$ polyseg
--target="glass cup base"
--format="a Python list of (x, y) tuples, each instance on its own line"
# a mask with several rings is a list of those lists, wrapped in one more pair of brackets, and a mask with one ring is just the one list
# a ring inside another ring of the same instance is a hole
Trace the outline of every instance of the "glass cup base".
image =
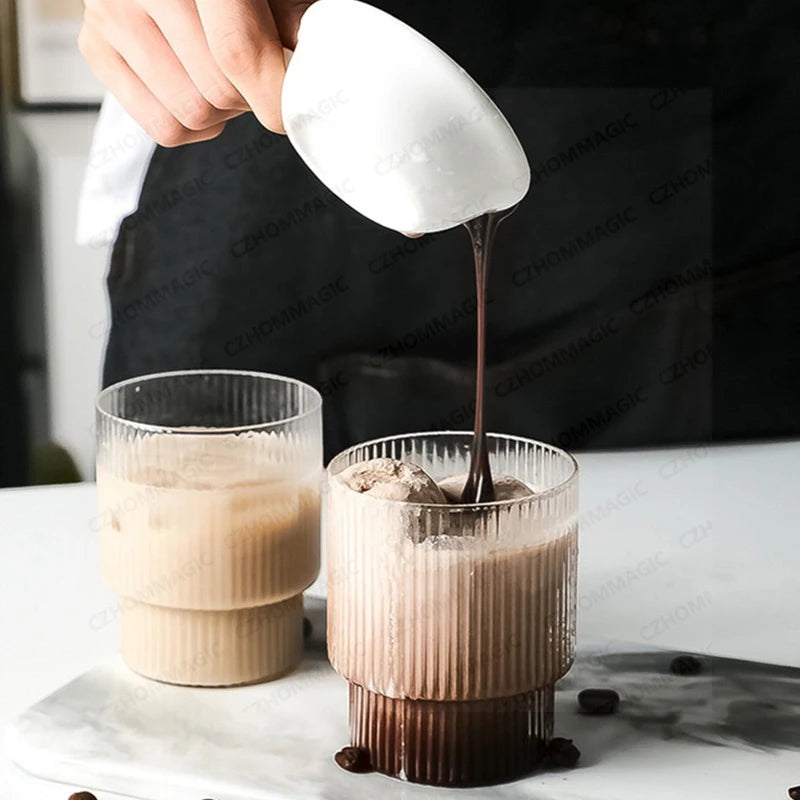
[(372, 692), (351, 681), (349, 718), (352, 745), (367, 750), (372, 768), (381, 773), (407, 781), (444, 787), (462, 787), (492, 784), (514, 780), (529, 774), (541, 763), (546, 746), (552, 737), (554, 716), (554, 684), (509, 697), (463, 701), (436, 701), (393, 698)]
[(120, 618), (120, 648), (122, 657), (127, 666), (142, 676), (167, 683), (189, 686), (230, 686), (267, 681), (286, 673), (300, 661), (303, 648), (302, 624), (303, 607), (302, 593), (281, 602), (257, 607), (228, 610), (212, 610), (181, 609), (147, 604), (124, 598), (120, 604), (124, 610)]

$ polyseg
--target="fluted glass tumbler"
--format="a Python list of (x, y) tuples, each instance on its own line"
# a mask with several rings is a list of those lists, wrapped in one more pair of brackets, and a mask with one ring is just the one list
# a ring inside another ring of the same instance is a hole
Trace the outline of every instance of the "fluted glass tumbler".
[(531, 440), (501, 435), (487, 437), (493, 474), (515, 476), (535, 491), (525, 498), (470, 505), (432, 505), (384, 499), (357, 492), (339, 477), (348, 466), (375, 458), (394, 458), (418, 464), (436, 481), (468, 472), (472, 433), (445, 432), (391, 437), (356, 446), (338, 455), (328, 467), (328, 650), (333, 667), (350, 682), (350, 743), (367, 750), (375, 770), (405, 780), (444, 786), (480, 785), (515, 779), (535, 768), (553, 731), (554, 683), (568, 671), (575, 657), (578, 475), (576, 460), (560, 449)]
[(296, 380), (252, 372), (226, 371), (183, 371), (134, 378), (104, 389), (97, 400), (97, 469), (100, 553), (103, 578), (118, 593), (121, 655), (131, 669), (149, 678), (185, 685), (212, 686), (244, 684), (277, 677), (299, 662), (302, 650), (302, 593), (314, 580), (319, 570), (319, 513), (322, 466), (321, 397), (316, 390)]

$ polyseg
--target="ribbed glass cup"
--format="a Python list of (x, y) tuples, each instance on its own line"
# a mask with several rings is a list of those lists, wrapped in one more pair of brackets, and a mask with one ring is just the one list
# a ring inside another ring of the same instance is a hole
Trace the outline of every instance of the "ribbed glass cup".
[(524, 481), (536, 493), (521, 499), (469, 505), (432, 505), (381, 499), (354, 491), (337, 476), (350, 465), (385, 456), (421, 465), (436, 481), (468, 472), (472, 433), (444, 432), (398, 436), (362, 444), (341, 453), (328, 466), (328, 650), (333, 667), (350, 682), (350, 724), (352, 744), (368, 749), (376, 770), (408, 780), (446, 786), (473, 785), (513, 779), (534, 769), (552, 732), (554, 683), (568, 671), (575, 656), (578, 478), (576, 460), (558, 448), (523, 438), (492, 434), (487, 437), (493, 476), (509, 475)]
[(322, 463), (321, 398), (317, 390), (296, 380), (262, 373), (231, 371), (186, 371), (151, 375), (125, 381), (102, 390), (97, 402), (97, 471), (101, 568), (105, 580), (119, 595), (120, 645), (123, 659), (135, 672), (161, 681), (189, 685), (233, 685), (271, 679), (298, 663), (302, 650), (302, 593), (314, 580), (319, 570), (319, 518)]

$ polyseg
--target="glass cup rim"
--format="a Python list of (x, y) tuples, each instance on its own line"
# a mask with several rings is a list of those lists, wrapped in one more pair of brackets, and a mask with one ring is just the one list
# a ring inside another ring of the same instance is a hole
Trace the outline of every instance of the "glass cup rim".
[[(366, 501), (411, 509), (438, 509), (445, 513), (461, 513), (478, 509), (494, 509), (511, 507), (540, 501), (565, 492), (578, 481), (579, 465), (577, 459), (570, 453), (555, 445), (531, 438), (510, 434), (486, 432), (487, 439), (498, 439), (542, 446), (562, 456), (570, 463), (572, 470), (566, 478), (555, 485), (527, 497), (468, 504), (455, 503), (451, 504), (424, 503), (375, 497), (357, 492), (345, 484), (339, 483), (354, 494), (362, 496)], [(325, 471), (330, 482), (341, 472), (343, 468), (333, 471), (334, 464), (355, 450), (377, 444), (415, 438), (456, 436), (473, 437), (473, 431), (443, 430), (400, 434), (376, 438), (355, 444), (343, 450), (331, 459)]]
[[(150, 373), (125, 379), (105, 387), (98, 393), (95, 403), (95, 409), (102, 417), (139, 430), (177, 435), (211, 436), (252, 431), (264, 431), (291, 423), (299, 422), (319, 413), (323, 402), (322, 395), (316, 388), (301, 380), (278, 374), (249, 370), (223, 369), (184, 369)], [(101, 402), (114, 392), (128, 385), (159, 379), (171, 379), (187, 376), (202, 376), (204, 375), (225, 375), (248, 377), (294, 385), (308, 391), (313, 399), (313, 406), (301, 413), (277, 420), (237, 426), (227, 426), (199, 429), (189, 426), (173, 426), (134, 421), (110, 412), (101, 406)]]

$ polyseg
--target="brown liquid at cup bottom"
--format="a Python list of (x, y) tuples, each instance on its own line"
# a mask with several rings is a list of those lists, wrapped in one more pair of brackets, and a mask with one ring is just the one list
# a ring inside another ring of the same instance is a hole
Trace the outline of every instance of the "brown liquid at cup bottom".
[(372, 692), (354, 683), (350, 683), (350, 732), (352, 745), (368, 751), (372, 769), (389, 776), (413, 782), (443, 787), (462, 787), (494, 784), (524, 777), (541, 764), (547, 744), (552, 737), (554, 714), (554, 684), (510, 697), (472, 701), (435, 701), (392, 698)]

